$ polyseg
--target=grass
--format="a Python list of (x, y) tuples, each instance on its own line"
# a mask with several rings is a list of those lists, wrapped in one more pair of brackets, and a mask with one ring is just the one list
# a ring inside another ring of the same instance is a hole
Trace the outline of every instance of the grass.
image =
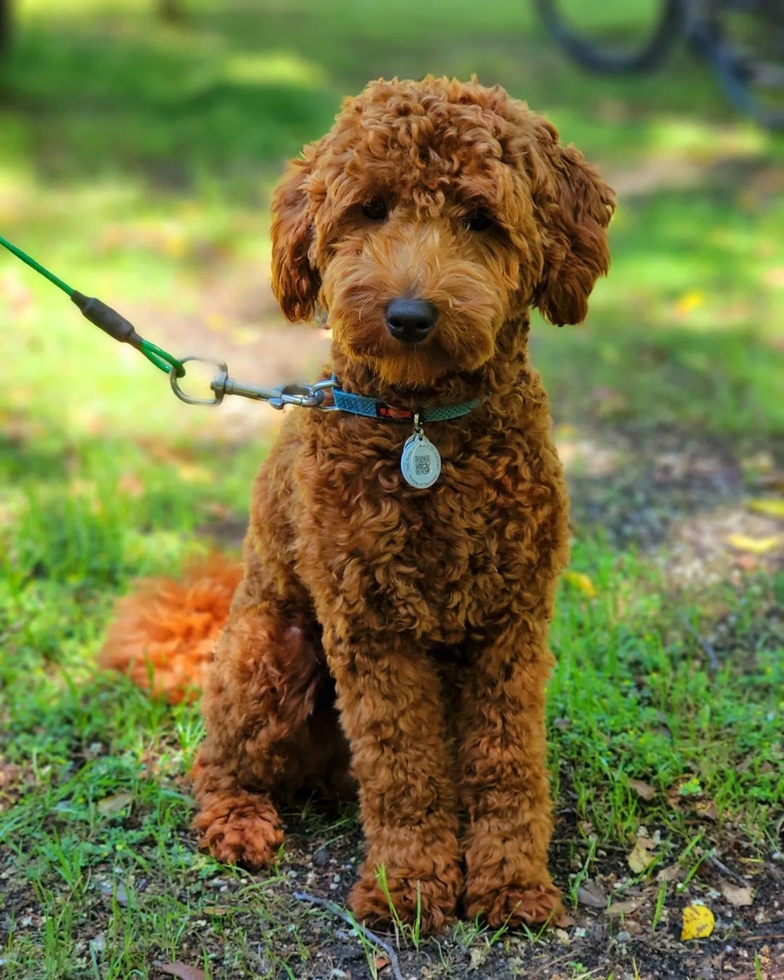
[[(704, 69), (678, 51), (667, 73), (619, 82), (581, 75), (546, 43), (521, 0), (482, 5), (354, 0), (214, 4), (188, 0), (189, 22), (179, 30), (156, 23), (146, 0), (30, 0), (20, 8), (16, 48), (0, 70), (0, 230), (76, 287), (131, 313), (143, 334), (183, 355), (205, 343), (232, 346), (250, 380), (279, 383), (241, 353), (258, 328), (245, 300), (268, 266), (267, 205), (283, 159), (327, 128), (342, 96), (378, 74), (478, 73), (544, 110), (625, 191), (613, 230), (614, 272), (596, 291), (589, 327), (561, 331), (538, 325), (533, 352), (550, 390), (560, 429), (611, 448), (619, 430), (645, 441), (661, 428), (722, 445), (740, 461), (778, 452), (784, 431), (780, 385), (784, 370), (784, 204), (780, 192), (784, 144), (731, 114)], [(115, 599), (137, 576), (174, 571), (213, 528), (240, 521), (267, 438), (172, 400), (165, 379), (129, 348), (119, 348), (85, 323), (59, 293), (9, 257), (0, 256), (0, 354), (7, 371), (0, 394), (0, 971), (13, 980), (155, 977), (154, 965), (186, 961), (212, 977), (315, 977), (332, 969), (377, 969), (350, 932), (341, 940), (327, 917), (295, 907), (289, 871), (308, 876), (296, 838), (270, 877), (257, 878), (218, 866), (193, 846), (187, 771), (202, 731), (197, 709), (154, 703), (120, 679), (97, 676), (92, 664)], [(652, 882), (654, 928), (660, 933), (677, 889), (652, 881), (663, 865), (680, 865), (685, 894), (712, 846), (737, 846), (751, 863), (772, 851), (784, 788), (782, 739), (782, 578), (763, 569), (712, 583), (675, 584), (660, 553), (621, 547), (598, 526), (579, 523), (572, 568), (587, 577), (562, 583), (551, 637), (558, 664), (550, 689), (551, 767), (560, 820), (556, 838), (557, 875), (567, 894), (608, 866), (608, 854), (629, 852), (642, 825), (657, 836), (656, 863), (639, 876), (641, 888)], [(353, 811), (332, 820), (310, 807), (290, 816), (311, 854), (316, 841), (347, 857), (339, 873), (349, 880), (357, 830)], [(463, 923), (443, 943), (444, 976), (459, 976), (455, 950), (524, 958), (515, 938)], [(573, 975), (597, 975), (576, 952)], [(635, 779), (653, 787), (651, 800), (640, 798)], [(719, 635), (710, 658), (699, 638)]]

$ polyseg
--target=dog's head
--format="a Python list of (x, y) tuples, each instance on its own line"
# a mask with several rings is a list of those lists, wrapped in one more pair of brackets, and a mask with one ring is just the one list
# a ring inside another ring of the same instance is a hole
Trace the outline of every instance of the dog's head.
[(582, 321), (595, 280), (609, 268), (607, 229), (614, 207), (614, 194), (574, 148), (560, 146), (555, 128), (500, 89), (429, 76), (421, 82), (373, 81), (359, 97), (347, 100), (331, 132), (306, 148), (302, 159), (294, 161), (273, 199), (273, 285), (284, 314), (292, 320), (309, 319), (318, 305), (327, 311), (337, 347), (347, 358), (368, 365), (379, 378), (392, 384), (429, 385), (447, 373), (476, 370), (493, 357), (497, 334), (505, 322), (522, 318), (533, 304), (555, 325)]

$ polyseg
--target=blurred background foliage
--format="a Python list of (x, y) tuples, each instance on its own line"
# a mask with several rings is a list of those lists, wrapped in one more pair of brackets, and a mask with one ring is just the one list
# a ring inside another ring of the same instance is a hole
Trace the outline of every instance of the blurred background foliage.
[[(671, 422), (745, 437), (784, 429), (782, 314), (784, 310), (784, 142), (741, 118), (724, 102), (710, 71), (681, 48), (660, 73), (632, 78), (585, 76), (546, 38), (526, 0), (477, 4), (454, 0), (232, 0), (220, 4), (206, 0), (17, 0), (12, 44), (0, 63), (0, 230), (84, 292), (96, 294), (136, 319), (140, 332), (180, 354), (242, 350), (244, 377), (274, 384), (312, 373), (323, 349), (301, 332), (283, 331), (259, 350), (258, 337), (282, 325), (268, 290), (268, 202), (284, 160), (328, 128), (343, 96), (356, 92), (371, 77), (441, 73), (500, 83), (544, 113), (617, 185), (621, 205), (613, 228), (614, 272), (597, 290), (588, 329), (538, 329), (535, 355), (552, 392), (556, 413), (564, 422), (610, 415), (654, 423)], [(0, 350), (7, 379), (0, 394), (3, 417), (55, 425), (63, 432), (213, 431), (219, 439), (227, 418), (174, 404), (163, 380), (130, 350), (118, 349), (82, 320), (61, 295), (4, 253), (0, 258)]]

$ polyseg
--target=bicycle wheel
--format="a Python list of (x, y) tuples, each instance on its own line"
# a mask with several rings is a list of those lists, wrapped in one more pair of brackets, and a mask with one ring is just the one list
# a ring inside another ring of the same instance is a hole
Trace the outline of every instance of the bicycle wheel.
[(684, 0), (638, 0), (634, 4), (624, 0), (534, 0), (537, 11), (550, 33), (577, 62), (588, 69), (612, 73), (651, 71), (662, 62), (675, 39), (681, 34), (684, 24)]
[(772, 128), (784, 128), (784, 5), (778, 0), (713, 0), (708, 5), (705, 20), (693, 26), (693, 41), (713, 65), (730, 100), (745, 113)]

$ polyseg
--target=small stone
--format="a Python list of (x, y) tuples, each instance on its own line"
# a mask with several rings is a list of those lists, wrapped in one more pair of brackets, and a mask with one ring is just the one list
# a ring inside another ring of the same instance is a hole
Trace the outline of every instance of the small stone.
[(623, 930), (623, 931), (618, 932), (617, 936), (617, 940), (622, 943), (625, 943), (629, 941), (631, 937), (628, 931)]
[(329, 851), (323, 847), (318, 849), (313, 853), (312, 862), (316, 867), (324, 867), (330, 862), (330, 856)]

